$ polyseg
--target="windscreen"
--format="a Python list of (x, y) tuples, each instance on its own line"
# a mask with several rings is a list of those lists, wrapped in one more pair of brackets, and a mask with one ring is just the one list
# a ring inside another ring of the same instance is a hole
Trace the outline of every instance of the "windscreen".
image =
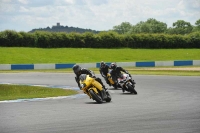
[(81, 74), (79, 77), (79, 79), (83, 82), (86, 78), (87, 75), (85, 74)]

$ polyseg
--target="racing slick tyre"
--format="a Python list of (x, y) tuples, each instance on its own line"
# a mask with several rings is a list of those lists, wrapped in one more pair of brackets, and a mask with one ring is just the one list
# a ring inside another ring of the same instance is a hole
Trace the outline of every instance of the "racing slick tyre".
[(98, 103), (103, 103), (103, 101), (99, 93), (97, 95), (93, 90), (89, 90), (89, 92), (91, 95), (93, 99), (94, 100)]
[(129, 84), (128, 87), (128, 89), (130, 92), (131, 93), (137, 94), (137, 92), (132, 85)]

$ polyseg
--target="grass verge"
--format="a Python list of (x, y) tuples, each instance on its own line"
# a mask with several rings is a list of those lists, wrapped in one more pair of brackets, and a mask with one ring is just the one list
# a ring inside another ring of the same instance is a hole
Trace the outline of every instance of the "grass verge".
[(74, 90), (62, 89), (58, 88), (54, 88), (42, 87), (36, 86), (18, 85), (10, 85), (0, 84), (0, 101), (7, 100), (25, 99), (36, 98), (54, 97), (61, 96), (67, 96), (77, 94), (78, 92)]
[(45, 48), (47, 49), (41, 48), (36, 48), (14, 47), (0, 47), (0, 54), (1, 52), (0, 60), (0, 64), (36, 64), (59, 63), (91, 63), (103, 61), (108, 62), (124, 62), (147, 61), (159, 61), (182, 60), (200, 60), (200, 49), (138, 49), (124, 48), (117, 49), (115, 48), (111, 49), (107, 49), (79, 48), (50, 48), (52, 49)]

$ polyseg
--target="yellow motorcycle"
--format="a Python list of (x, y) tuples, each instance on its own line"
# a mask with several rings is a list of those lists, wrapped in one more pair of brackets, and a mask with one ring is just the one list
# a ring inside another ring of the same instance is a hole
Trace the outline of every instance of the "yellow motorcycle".
[(79, 77), (80, 81), (79, 80), (80, 84), (81, 91), (82, 89), (83, 91), (83, 92), (89, 96), (91, 100), (92, 99), (94, 100), (98, 103), (103, 103), (104, 101), (109, 102), (111, 101), (111, 96), (108, 91), (105, 91), (102, 87), (102, 86), (99, 82), (95, 80), (95, 78), (88, 76), (90, 75), (85, 74), (81, 74)]
[(112, 85), (116, 90), (117, 88), (117, 84), (114, 82), (110, 73), (107, 73), (107, 77), (109, 82), (109, 85)]

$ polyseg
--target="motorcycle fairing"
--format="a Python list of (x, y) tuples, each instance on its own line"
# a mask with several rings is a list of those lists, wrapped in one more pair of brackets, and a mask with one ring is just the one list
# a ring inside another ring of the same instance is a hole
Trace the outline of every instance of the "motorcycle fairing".
[(110, 73), (107, 73), (107, 75), (108, 79), (111, 84), (115, 84), (114, 81), (113, 81)]
[(98, 94), (98, 90), (94, 87), (92, 87), (88, 89), (89, 90), (87, 91), (92, 90), (97, 94)]
[[(84, 87), (82, 88), (83, 90), (85, 86), (86, 87), (90, 89), (92, 89), (93, 88), (96, 94), (97, 93), (98, 93), (97, 89), (95, 88), (97, 88), (101, 91), (103, 89), (102, 85), (93, 78), (88, 75), (84, 74), (81, 74), (79, 78), (80, 80), (80, 84), (84, 84)], [(90, 86), (94, 86), (95, 87), (93, 87)], [(92, 87), (91, 88), (90, 88), (88, 87)]]

